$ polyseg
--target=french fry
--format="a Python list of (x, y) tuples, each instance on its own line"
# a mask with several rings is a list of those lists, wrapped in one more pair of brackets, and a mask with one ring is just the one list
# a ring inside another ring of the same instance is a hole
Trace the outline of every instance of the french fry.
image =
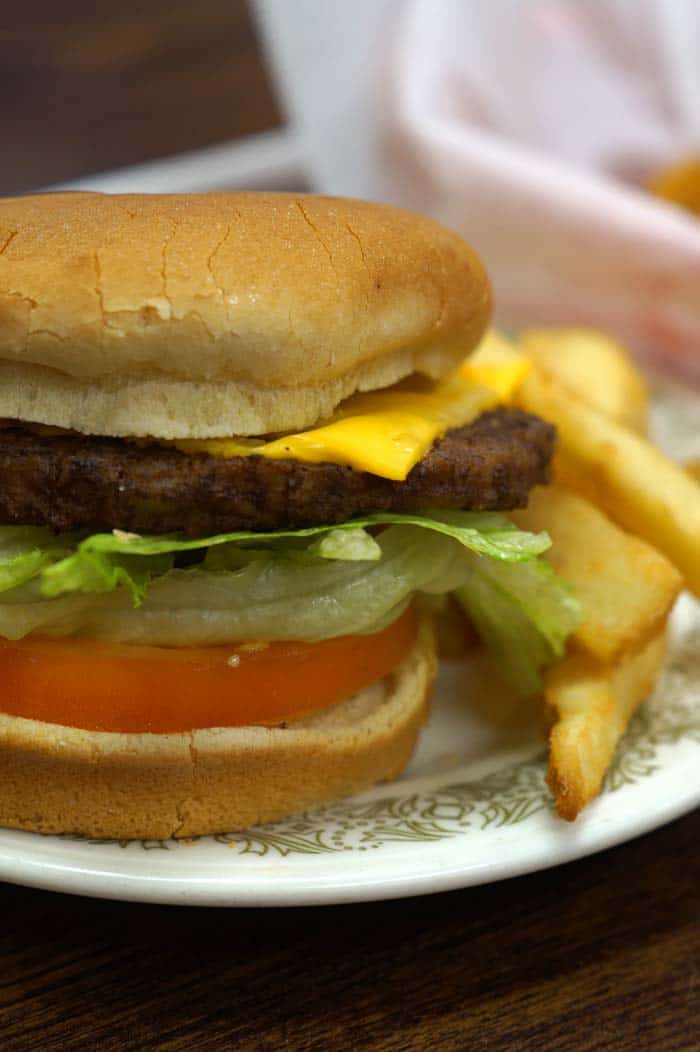
[(617, 744), (635, 710), (653, 689), (665, 656), (665, 635), (662, 631), (639, 650), (612, 666), (600, 665), (587, 654), (574, 652), (548, 670), (545, 676), (545, 701), (554, 720), (550, 736), (550, 756), (547, 780), (554, 795), (558, 814), (569, 821), (575, 819), (585, 805), (599, 793), (605, 773), (613, 757)]
[[(554, 473), (559, 486), (534, 490), (527, 510), (512, 514), (518, 525), (529, 530), (548, 530), (554, 542), (546, 557), (577, 592), (584, 609), (584, 620), (573, 636), (568, 656), (545, 671), (545, 701), (551, 720), (549, 780), (560, 816), (571, 821), (598, 792), (617, 745), (635, 709), (653, 689), (664, 661), (666, 620), (684, 578), (700, 594), (700, 488), (692, 476), (692, 466), (676, 466), (639, 434), (646, 397), (642, 386), (635, 386), (632, 366), (618, 367), (609, 348), (575, 369), (565, 356), (543, 351), (531, 354), (532, 367), (519, 388), (515, 403), (557, 426), (559, 440)], [(476, 354), (484, 365), (518, 360), (518, 347), (499, 334), (488, 334)], [(605, 395), (595, 392), (596, 384), (614, 388)]]
[(654, 173), (648, 185), (649, 191), (653, 194), (667, 200), (700, 216), (700, 162), (694, 159), (684, 159), (675, 164), (664, 167)]
[(688, 585), (696, 594), (700, 594), (700, 488), (682, 467), (673, 463), (647, 440), (609, 419), (571, 395), (556, 382), (535, 369), (524, 379), (516, 399), (522, 407), (553, 423), (558, 428), (559, 448), (555, 465), (556, 478), (586, 496), (624, 528), (641, 537), (660, 550), (682, 573)]
[(700, 460), (696, 460), (698, 461), (693, 461), (685, 465), (686, 470), (694, 480), (700, 482)]
[(490, 329), (485, 334), (474, 353), (469, 357), (468, 361), (476, 365), (497, 366), (522, 360), (524, 356), (515, 341), (498, 330)]
[(583, 607), (584, 619), (574, 634), (576, 644), (600, 662), (612, 663), (656, 634), (665, 621), (683, 584), (680, 574), (666, 558), (645, 542), (623, 531), (583, 498), (560, 488), (550, 486), (533, 489), (527, 510), (512, 512), (512, 518), (520, 528), (535, 532), (548, 531), (553, 544), (545, 556), (555, 569), (572, 587)]
[(519, 336), (518, 344), (525, 354), (547, 375), (576, 397), (604, 415), (641, 434), (646, 434), (649, 401), (647, 385), (624, 348), (609, 337), (595, 330), (546, 328), (526, 331)]

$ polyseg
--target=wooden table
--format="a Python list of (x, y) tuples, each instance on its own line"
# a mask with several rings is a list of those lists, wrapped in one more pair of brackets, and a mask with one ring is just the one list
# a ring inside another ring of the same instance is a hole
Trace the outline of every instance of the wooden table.
[(231, 910), (144, 906), (74, 898), (6, 886), (0, 890), (2, 917), (1, 1047), (5, 1050), (53, 1052), (82, 1049), (118, 1052), (147, 1049), (324, 1052), (328, 1050), (522, 1050), (640, 1052), (697, 1051), (700, 947), (700, 814), (694, 814), (648, 836), (584, 861), (496, 885), (429, 897), (365, 905), (297, 909)]
[(34, 0), (27, 4), (3, 5), (0, 17), (0, 194), (15, 193), (108, 169), (192, 149), (274, 127), (281, 119), (246, 5), (240, 0), (60, 0)]
[[(0, 985), (0, 1049), (4, 1052), (171, 1050), (434, 1050), (696, 1050), (700, 1048), (700, 813), (643, 838), (581, 862), (501, 884), (421, 899), (353, 906), (261, 911), (194, 910), (93, 901), (6, 886), (0, 887), (2, 970)], [(275, 126), (280, 118), (245, 7), (234, 0), (63, 0), (37, 0), (6, 15), (0, 75), (1, 192), (9, 193)]]

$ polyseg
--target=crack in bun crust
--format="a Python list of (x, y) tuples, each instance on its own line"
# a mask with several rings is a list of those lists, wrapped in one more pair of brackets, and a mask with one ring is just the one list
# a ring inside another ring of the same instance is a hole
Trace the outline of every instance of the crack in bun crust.
[(0, 415), (74, 429), (84, 433), (178, 438), (255, 434), (310, 427), (356, 390), (383, 388), (416, 371), (437, 377), (456, 365), (477, 344), (489, 317), (489, 286), (480, 261), (460, 237), (430, 219), (386, 205), (314, 195), (231, 193), (164, 195), (110, 195), (63, 192), (0, 200)]

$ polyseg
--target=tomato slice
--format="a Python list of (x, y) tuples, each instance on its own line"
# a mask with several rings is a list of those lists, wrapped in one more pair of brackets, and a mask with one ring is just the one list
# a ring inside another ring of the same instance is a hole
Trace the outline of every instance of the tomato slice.
[(0, 711), (7, 714), (89, 730), (166, 733), (211, 727), (275, 724), (333, 704), (384, 677), (407, 653), (416, 637), (417, 623), (412, 605), (389, 627), (375, 635), (339, 637), (312, 644), (300, 642), (280, 642), (177, 649), (71, 640), (0, 640)]

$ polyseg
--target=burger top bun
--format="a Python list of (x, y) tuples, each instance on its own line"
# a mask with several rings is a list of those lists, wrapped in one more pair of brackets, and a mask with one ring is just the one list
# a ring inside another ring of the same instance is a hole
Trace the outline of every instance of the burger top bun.
[(313, 426), (353, 392), (385, 387), (416, 371), (435, 377), (453, 368), (477, 343), (488, 321), (489, 287), (479, 259), (458, 236), (427, 218), (393, 207), (340, 198), (280, 193), (226, 193), (163, 195), (110, 195), (63, 192), (0, 200), (0, 415), (92, 433), (177, 438), (261, 434)]

